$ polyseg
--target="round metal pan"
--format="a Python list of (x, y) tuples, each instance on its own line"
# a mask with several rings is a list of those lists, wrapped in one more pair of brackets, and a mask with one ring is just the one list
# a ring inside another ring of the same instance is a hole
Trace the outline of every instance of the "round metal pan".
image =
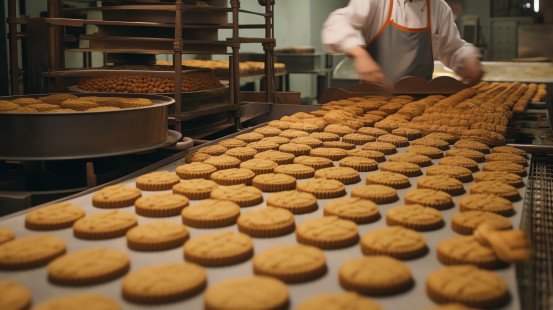
[[(115, 111), (60, 113), (0, 113), (0, 159), (7, 160), (60, 160), (103, 157), (141, 152), (162, 147), (176, 139), (174, 134), (168, 135), (168, 106), (174, 103), (173, 99), (165, 96), (142, 94), (118, 94), (117, 97), (136, 98), (146, 98), (152, 100), (154, 105), (141, 108), (124, 109)], [(10, 100), (22, 97), (40, 97), (48, 94), (35, 94), (23, 96), (0, 97), (0, 100)], [(94, 96), (110, 97), (115, 95), (111, 93), (95, 93)]]

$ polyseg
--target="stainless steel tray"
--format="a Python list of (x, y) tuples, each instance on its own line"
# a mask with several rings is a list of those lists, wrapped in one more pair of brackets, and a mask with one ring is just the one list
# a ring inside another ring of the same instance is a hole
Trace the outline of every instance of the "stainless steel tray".
[[(168, 125), (168, 106), (174, 103), (173, 99), (165, 96), (142, 94), (118, 94), (117, 96), (132, 98), (147, 98), (153, 101), (154, 105), (142, 108), (123, 109), (116, 111), (65, 113), (34, 113), (30, 114), (12, 113), (0, 113), (0, 159), (9, 160), (58, 160), (101, 157), (133, 153), (139, 152), (164, 146), (168, 141), (167, 131)], [(1, 97), (0, 99), (7, 100), (23, 97), (39, 97), (45, 95), (29, 95), (25, 96)], [(115, 96), (110, 93), (95, 93), (94, 96)]]
[[(451, 230), (451, 217), (458, 212), (459, 196), (453, 199), (457, 207), (442, 212), (446, 225), (443, 229), (423, 233), (431, 251), (425, 256), (418, 259), (406, 261), (412, 272), (415, 280), (415, 287), (404, 293), (387, 297), (379, 297), (373, 298), (385, 309), (425, 309), (435, 305), (425, 293), (425, 280), (429, 273), (444, 266), (436, 258), (436, 246), (442, 240), (458, 235)], [(35, 304), (57, 296), (80, 292), (96, 292), (118, 300), (124, 309), (151, 309), (151, 306), (132, 304), (121, 298), (121, 289), (122, 277), (104, 284), (81, 288), (57, 286), (48, 282), (46, 268), (43, 267), (27, 271), (11, 272), (0, 271), (0, 278), (13, 280), (26, 286), (31, 290)], [(306, 298), (313, 295), (343, 291), (338, 282), (338, 270), (344, 261), (362, 255), (359, 244), (345, 249), (325, 251), (328, 267), (327, 275), (314, 281), (288, 285), (291, 301), (291, 309), (295, 308)], [(119, 249), (127, 251), (131, 257), (131, 271), (150, 265), (162, 263), (183, 261), (182, 248), (161, 252), (145, 253), (132, 251), (127, 248), (125, 238), (97, 241), (85, 241), (74, 238), (70, 228), (46, 233), (64, 239), (70, 251), (99, 246)], [(209, 285), (231, 278), (253, 275), (251, 259), (243, 263), (232, 266), (219, 268), (207, 268)], [(515, 265), (511, 264), (508, 268), (497, 270), (497, 274), (505, 280), (511, 293), (511, 302), (503, 309), (520, 309), (516, 278)], [(133, 186), (138, 175), (155, 170), (174, 171), (176, 167), (184, 163), (183, 158), (173, 158), (171, 163), (163, 162), (115, 182)], [(21, 213), (0, 219), (0, 225), (14, 230), (18, 237), (37, 234), (24, 228), (25, 211)], [(296, 243), (294, 233), (277, 238), (265, 239), (254, 239), (254, 247), (256, 253), (277, 245)], [(377, 222), (358, 226), (361, 236), (373, 229), (386, 226), (384, 215), (391, 208), (402, 204), (406, 190), (399, 190), (400, 200), (396, 203), (381, 205), (380, 210), (383, 217)], [(203, 309), (203, 296), (200, 294), (189, 299), (165, 305), (156, 305), (155, 309)], [(91, 202), (92, 194), (100, 188), (95, 188), (90, 191), (68, 198), (71, 202), (84, 208), (88, 215), (102, 211), (92, 206)], [(324, 207), (329, 200), (319, 200), (319, 209), (313, 213), (295, 216), (297, 225), (308, 219), (322, 216)], [(236, 225), (230, 227), (217, 229), (200, 229), (190, 228), (191, 238), (216, 231), (237, 231)], [(514, 203), (516, 214), (509, 218), (515, 227), (519, 227), (523, 205), (522, 201)], [(161, 220), (137, 216), (140, 224)], [(181, 223), (180, 215), (163, 219)], [(254, 207), (242, 209), (242, 213), (263, 207), (264, 203)], [(360, 183), (347, 186), (348, 197), (352, 188), (364, 184)], [(370, 172), (360, 174), (363, 182)], [(417, 178), (409, 178), (414, 188)], [(519, 189), (520, 194), (524, 197), (526, 189)], [(122, 210), (134, 212), (133, 206)], [(144, 196), (157, 193), (143, 191)], [(204, 146), (218, 143), (221, 139), (209, 143)], [(465, 183), (465, 190), (469, 188), (472, 183)], [(254, 127), (239, 133), (252, 131)], [(403, 152), (406, 148), (399, 148), (398, 152)]]

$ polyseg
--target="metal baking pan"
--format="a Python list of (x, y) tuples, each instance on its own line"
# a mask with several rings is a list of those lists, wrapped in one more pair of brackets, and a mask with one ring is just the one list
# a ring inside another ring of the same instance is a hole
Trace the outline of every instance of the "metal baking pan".
[[(446, 226), (441, 229), (423, 233), (430, 250), (428, 254), (418, 259), (405, 261), (411, 270), (415, 281), (415, 286), (407, 292), (391, 296), (372, 298), (385, 309), (426, 309), (435, 305), (427, 296), (425, 289), (426, 278), (430, 272), (444, 266), (436, 259), (436, 245), (441, 241), (458, 235), (452, 231), (450, 225), (452, 216), (458, 212), (459, 195), (453, 199), (457, 207), (442, 212)], [(147, 305), (139, 305), (127, 302), (121, 296), (122, 277), (106, 283), (82, 288), (57, 286), (47, 281), (46, 267), (17, 272), (0, 271), (0, 278), (10, 279), (28, 287), (32, 294), (35, 305), (52, 298), (80, 292), (93, 292), (108, 296), (118, 301), (124, 309), (153, 309)], [(351, 258), (363, 256), (358, 245), (336, 250), (324, 250), (328, 266), (327, 274), (316, 280), (303, 283), (288, 285), (291, 304), (290, 309), (294, 309), (304, 300), (313, 295), (338, 292), (343, 291), (338, 282), (338, 271), (343, 262)], [(66, 242), (69, 252), (99, 246), (119, 249), (129, 253), (131, 260), (131, 271), (150, 265), (183, 261), (182, 247), (162, 252), (138, 252), (127, 249), (125, 237), (99, 241), (87, 241), (74, 238), (70, 228), (46, 233), (61, 238)], [(208, 286), (227, 279), (254, 275), (251, 260), (229, 267), (206, 268), (208, 275)], [(511, 301), (502, 309), (520, 309), (515, 266), (513, 263), (507, 268), (494, 271), (505, 281), (511, 294)], [(180, 155), (168, 159), (113, 183), (121, 183), (135, 187), (135, 178), (140, 175), (155, 170), (173, 171), (185, 162)], [(0, 225), (11, 229), (20, 237), (40, 233), (28, 230), (23, 226), (26, 211), (0, 219)], [(280, 237), (265, 239), (254, 238), (254, 248), (256, 253), (278, 245), (296, 244), (295, 233)], [(404, 194), (409, 189), (398, 191), (400, 199), (397, 203), (379, 205), (382, 217), (379, 221), (369, 224), (357, 225), (361, 236), (374, 229), (386, 226), (384, 215), (391, 208), (402, 204)], [(203, 293), (178, 302), (161, 305), (156, 305), (154, 309), (203, 309)], [(92, 206), (92, 196), (99, 187), (66, 199), (83, 208), (88, 215), (103, 211)], [(294, 216), (297, 225), (310, 218), (323, 216), (323, 208), (331, 200), (318, 200), (319, 209), (312, 213)], [(216, 229), (201, 229), (189, 228), (191, 238), (218, 231), (237, 231), (237, 225)], [(523, 206), (523, 201), (514, 203), (516, 214), (509, 218), (514, 227), (519, 227)], [(139, 224), (161, 220), (137, 216)], [(243, 213), (263, 207), (265, 203), (256, 206), (242, 209)], [(162, 219), (181, 223), (181, 216), (176, 216)], [(360, 183), (346, 186), (348, 197), (353, 187), (364, 184)], [(293, 114), (296, 106), (288, 106), (288, 113)], [(143, 197), (159, 193), (143, 191)], [(410, 178), (413, 189), (418, 178)], [(134, 213), (133, 206), (121, 210)], [(360, 173), (362, 180), (365, 180), (368, 173)], [(220, 139), (202, 146), (218, 144)], [(524, 197), (526, 189), (519, 189), (520, 194)], [(254, 127), (238, 133), (252, 132)], [(465, 190), (469, 188), (472, 183), (465, 183)], [(406, 148), (399, 148), (398, 152), (403, 152)], [(269, 194), (264, 194), (265, 201)], [(232, 138), (235, 134), (224, 138)], [(198, 147), (189, 150), (196, 151)], [(196, 204), (197, 200), (190, 203)]]
[[(174, 103), (173, 99), (165, 96), (142, 94), (118, 94), (117, 96), (132, 98), (147, 98), (153, 101), (154, 105), (142, 108), (123, 109), (118, 111), (61, 113), (32, 113), (28, 114), (14, 113), (0, 113), (0, 159), (9, 160), (58, 160), (101, 157), (134, 153), (164, 146), (168, 140), (168, 106)], [(21, 97), (40, 97), (46, 94), (36, 94), (24, 96), (0, 97), (0, 100), (9, 100)], [(95, 93), (94, 96), (107, 97), (116, 95), (110, 93)]]

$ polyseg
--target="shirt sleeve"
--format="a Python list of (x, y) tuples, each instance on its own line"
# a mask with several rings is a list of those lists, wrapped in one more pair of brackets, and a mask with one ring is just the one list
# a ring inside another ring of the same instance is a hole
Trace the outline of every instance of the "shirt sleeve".
[(342, 53), (351, 48), (357, 46), (364, 46), (365, 44), (363, 33), (369, 26), (368, 22), (374, 18), (376, 6), (373, 4), (373, 0), (350, 0), (348, 6), (332, 12), (324, 24), (322, 31), (322, 40), (325, 51), (329, 53)]
[(471, 44), (463, 40), (454, 21), (453, 15), (449, 6), (445, 5), (441, 6), (439, 21), (436, 34), (438, 51), (437, 52), (437, 58), (448, 67), (458, 73), (466, 59), (473, 58), (479, 58), (480, 54), (479, 50)]

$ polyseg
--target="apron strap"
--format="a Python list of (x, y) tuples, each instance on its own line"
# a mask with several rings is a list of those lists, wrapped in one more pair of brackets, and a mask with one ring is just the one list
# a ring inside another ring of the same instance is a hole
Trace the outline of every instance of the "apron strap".
[(370, 46), (382, 35), (386, 28), (388, 24), (392, 23), (391, 18), (393, 10), (393, 6), (394, 0), (390, 0), (389, 3), (389, 9), (388, 11), (386, 20), (381, 27), (378, 32), (375, 36), (366, 46), (368, 47)]

